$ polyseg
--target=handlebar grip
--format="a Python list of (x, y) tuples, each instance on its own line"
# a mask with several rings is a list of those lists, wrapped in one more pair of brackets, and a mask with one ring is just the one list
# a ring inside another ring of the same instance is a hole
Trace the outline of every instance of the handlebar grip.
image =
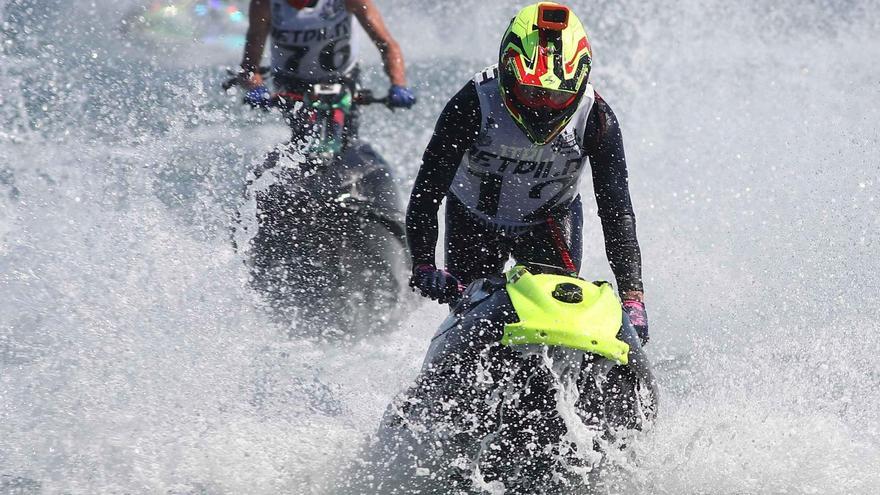
[(388, 105), (388, 97), (386, 96), (378, 98), (374, 96), (373, 90), (368, 89), (360, 89), (355, 98), (355, 103), (363, 105), (375, 104), (377, 103), (381, 104)]

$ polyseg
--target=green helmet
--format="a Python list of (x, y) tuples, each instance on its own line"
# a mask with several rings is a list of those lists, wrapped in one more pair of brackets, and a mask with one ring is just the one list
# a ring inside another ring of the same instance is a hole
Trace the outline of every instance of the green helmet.
[(539, 144), (547, 144), (569, 123), (577, 109), (586, 88), (591, 66), (591, 49), (586, 32), (577, 16), (565, 6), (551, 2), (539, 2), (524, 8), (512, 19), (504, 35), (499, 54), (500, 87), (504, 104), (514, 120), (532, 142)]

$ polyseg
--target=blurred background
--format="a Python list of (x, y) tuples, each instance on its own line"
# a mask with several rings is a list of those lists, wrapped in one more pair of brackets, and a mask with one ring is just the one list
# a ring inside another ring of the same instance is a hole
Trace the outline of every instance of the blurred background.
[[(336, 343), (287, 338), (284, 326), (268, 317), (247, 285), (247, 271), (229, 242), (229, 223), (249, 169), (289, 133), (278, 115), (253, 112), (219, 89), (227, 67), (240, 63), (247, 8), (245, 1), (0, 0), (0, 493), (332, 493), (345, 465), (358, 457), (390, 399), (413, 379), (444, 308), (426, 301), (409, 320), (378, 337)], [(876, 294), (880, 284), (880, 136), (880, 6), (873, 0), (577, 1), (569, 3), (586, 25), (594, 50), (593, 84), (618, 114), (623, 129), (642, 252), (652, 340), (649, 346), (662, 386), (661, 416), (654, 430), (640, 436), (613, 492), (670, 494), (873, 493), (880, 491), (880, 316)], [(446, 101), (478, 71), (494, 62), (503, 29), (522, 4), (510, 1), (376, 0), (389, 28), (402, 47), (419, 104), (410, 111), (365, 108), (361, 134), (393, 164), (406, 198), (435, 121)], [(589, 182), (584, 183), (586, 214), (584, 277), (611, 279)], [(383, 93), (388, 85), (374, 47), (363, 39), (365, 84)]]

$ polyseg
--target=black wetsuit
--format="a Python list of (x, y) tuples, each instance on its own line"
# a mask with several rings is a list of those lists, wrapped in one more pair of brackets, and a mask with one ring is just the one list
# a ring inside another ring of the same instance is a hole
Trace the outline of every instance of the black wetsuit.
[[(446, 236), (446, 268), (465, 283), (490, 274), (499, 273), (510, 254), (518, 261), (528, 261), (565, 266), (563, 257), (566, 250), (576, 270), (580, 268), (582, 232), (582, 209), (579, 195), (566, 208), (551, 215), (550, 220), (518, 235), (502, 233), (484, 226), (449, 190), (464, 153), (472, 147), (480, 131), (481, 111), (475, 83), (470, 82), (449, 101), (437, 122), (433, 136), (427, 148), (411, 195), (406, 218), (407, 236), (414, 266), (421, 264), (434, 264), (438, 229), (437, 212), (443, 197), (447, 199)], [(608, 104), (596, 93), (586, 128), (583, 142), (589, 158), (598, 210), (604, 233), (607, 256), (621, 292), (642, 290), (640, 251), (636, 236), (635, 220), (628, 188), (628, 179), (621, 133), (617, 119)]]

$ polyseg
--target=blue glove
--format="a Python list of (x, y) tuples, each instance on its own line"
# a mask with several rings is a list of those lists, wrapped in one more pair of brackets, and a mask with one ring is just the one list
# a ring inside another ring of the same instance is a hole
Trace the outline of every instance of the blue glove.
[(465, 288), (458, 280), (457, 278), (445, 270), (436, 268), (432, 265), (422, 264), (414, 267), (412, 276), (410, 280), (410, 286), (420, 291), (421, 295), (440, 302), (441, 304), (451, 302), (459, 297)]
[(644, 303), (640, 301), (629, 299), (623, 301), (623, 308), (626, 312), (630, 321), (637, 333), (642, 345), (644, 345), (649, 341), (648, 324), (648, 319)]
[(243, 98), (243, 103), (247, 104), (254, 108), (261, 108), (265, 109), (268, 108), (271, 98), (271, 94), (267, 86), (257, 86), (247, 91)]
[(388, 98), (389, 106), (393, 108), (409, 108), (416, 103), (416, 98), (412, 91), (408, 88), (396, 85), (392, 85), (389, 91)]

